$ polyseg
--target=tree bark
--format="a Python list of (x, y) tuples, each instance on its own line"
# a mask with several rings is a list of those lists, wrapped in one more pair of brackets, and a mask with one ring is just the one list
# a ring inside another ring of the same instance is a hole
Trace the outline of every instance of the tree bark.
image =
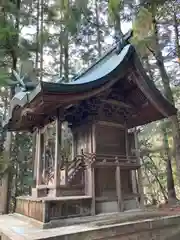
[(36, 6), (37, 10), (36, 8), (37, 11), (36, 22), (37, 20), (36, 25), (36, 54), (35, 65), (36, 73), (38, 72), (39, 64), (39, 28), (40, 12), (40, 3), (39, 1), (41, 0), (37, 0), (37, 8)]
[(100, 30), (99, 17), (99, 5), (98, 7), (99, 1), (97, 0), (95, 0), (95, 8), (96, 22), (97, 39), (98, 51), (98, 55), (100, 58), (102, 54), (101, 43), (101, 34)]
[[(155, 178), (160, 188), (166, 202), (167, 202), (167, 197), (166, 192), (158, 177), (158, 175), (153, 173), (152, 169), (148, 168), (150, 169), (148, 169)], [(153, 160), (150, 156), (148, 156), (152, 163), (154, 168), (155, 168), (156, 172), (158, 172), (157, 166), (155, 164)]]
[(41, 9), (41, 15), (40, 13), (41, 17), (40, 28), (41, 33), (40, 46), (40, 81), (44, 80), (43, 79), (43, 46), (44, 40), (43, 33), (44, 33), (43, 29), (44, 13), (44, 0), (41, 0), (41, 7), (40, 5)]
[(64, 49), (64, 68), (65, 82), (69, 82), (69, 35), (67, 27), (65, 30), (65, 34)]
[(179, 35), (179, 31), (178, 27), (179, 27), (177, 16), (177, 13), (175, 9), (174, 8), (173, 20), (173, 24), (175, 36), (176, 53), (177, 57), (178, 57), (178, 61), (180, 61), (180, 50)]
[[(153, 19), (154, 33), (156, 46), (154, 55), (156, 59), (157, 65), (159, 69), (162, 80), (165, 95), (168, 100), (175, 106), (173, 95), (170, 85), (170, 81), (169, 77), (165, 68), (164, 61), (161, 50), (160, 49), (159, 41), (158, 28), (156, 20), (154, 15), (152, 12)], [(179, 183), (180, 185), (180, 130), (179, 123), (177, 115), (170, 117), (170, 120), (172, 125), (172, 129), (174, 145), (175, 155), (177, 170), (177, 175)]]
[[(162, 123), (161, 128), (162, 128), (163, 138), (163, 143), (165, 151), (166, 157), (166, 162), (167, 178), (167, 182), (168, 198), (168, 202), (172, 202), (171, 203), (176, 201), (176, 194), (174, 185), (174, 181), (172, 169), (171, 163), (172, 159), (172, 155), (170, 154), (170, 150), (169, 146), (168, 139), (167, 129), (169, 128), (168, 124), (164, 125), (164, 123)], [(146, 66), (149, 74), (152, 79), (154, 79), (153, 72), (151, 70), (149, 63), (148, 58), (145, 58)]]
[(171, 158), (169, 146), (168, 140), (168, 136), (167, 131), (168, 127), (166, 123), (165, 123), (161, 125), (162, 129), (163, 136), (163, 140), (165, 149), (166, 161), (167, 180), (168, 199), (168, 201), (170, 204), (174, 204), (176, 201), (176, 195), (174, 183), (173, 173), (172, 171)]
[[(12, 134), (11, 132), (7, 132), (6, 140), (5, 145), (4, 153), (4, 157), (8, 163), (8, 170), (5, 175), (4, 178), (4, 183), (5, 187), (4, 189), (5, 193), (5, 197), (6, 201), (4, 207), (4, 213), (9, 213), (10, 207), (11, 198), (12, 184), (13, 179), (12, 168), (10, 161), (11, 155), (11, 150)], [(17, 66), (17, 59), (18, 61), (16, 49), (18, 47), (19, 37), (19, 28), (20, 20), (19, 11), (20, 13), (21, 0), (17, 0), (16, 3), (16, 7), (17, 11), (16, 16), (15, 27), (17, 31), (17, 32), (14, 44), (12, 47), (10, 44), (10, 52), (12, 60), (12, 69), (15, 70), (16, 70)], [(14, 88), (11, 88), (10, 93), (10, 99), (14, 96), (15, 92)]]

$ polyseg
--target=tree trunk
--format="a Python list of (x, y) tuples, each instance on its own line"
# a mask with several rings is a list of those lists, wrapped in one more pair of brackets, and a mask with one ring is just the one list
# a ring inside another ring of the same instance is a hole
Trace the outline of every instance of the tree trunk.
[(177, 57), (178, 57), (178, 61), (180, 61), (180, 50), (179, 35), (179, 31), (178, 27), (179, 27), (177, 16), (177, 13), (175, 9), (174, 8), (173, 21), (174, 24), (173, 24), (175, 36), (176, 53)]
[(166, 202), (167, 202), (167, 198), (166, 191), (160, 181), (158, 177), (158, 173), (157, 175), (158, 171), (158, 169), (152, 158), (149, 156), (148, 156), (151, 161), (151, 163), (152, 163), (154, 168), (156, 172), (157, 173), (153, 173), (152, 169), (148, 168), (150, 169), (148, 169), (155, 178), (158, 184), (163, 195)]
[[(11, 150), (12, 134), (11, 132), (7, 132), (6, 141), (5, 143), (4, 156), (8, 164), (9, 169), (5, 175), (4, 178), (4, 183), (5, 187), (4, 189), (5, 193), (5, 197), (6, 201), (4, 207), (4, 213), (8, 213), (10, 208), (11, 198), (12, 182), (13, 178), (12, 169), (10, 161), (11, 155)], [(17, 0), (16, 3), (16, 9), (17, 9), (15, 26), (17, 33), (13, 46), (10, 46), (11, 50), (10, 50), (12, 61), (12, 69), (15, 70), (16, 70), (17, 66), (17, 62), (18, 58), (17, 59), (16, 49), (14, 50), (14, 47), (16, 48), (18, 47), (19, 37), (19, 28), (20, 20), (19, 11), (20, 13), (21, 0)], [(10, 99), (14, 96), (15, 92), (14, 88), (11, 88), (10, 95)]]
[(123, 37), (122, 28), (121, 30), (121, 25), (120, 10), (120, 2), (119, 5), (118, 9), (117, 9), (113, 12), (114, 16), (114, 25), (115, 35), (116, 41), (118, 41), (122, 39)]
[(69, 82), (69, 35), (67, 27), (65, 30), (65, 34), (64, 49), (64, 68), (65, 82)]
[(39, 63), (39, 28), (40, 12), (40, 3), (39, 1), (41, 0), (37, 0), (37, 11), (36, 22), (37, 20), (36, 25), (36, 54), (35, 65), (36, 73), (38, 73)]
[(41, 16), (40, 29), (41, 33), (40, 46), (40, 81), (44, 80), (43, 79), (43, 41), (44, 43), (43, 34), (43, 28), (44, 12), (44, 0), (41, 0)]
[[(60, 59), (59, 69), (59, 73), (60, 79), (63, 75), (63, 45), (61, 39), (59, 40), (60, 48), (60, 57), (59, 61)], [(61, 33), (62, 35), (62, 30)]]
[[(154, 55), (156, 59), (157, 65), (159, 69), (162, 80), (165, 95), (168, 100), (174, 105), (175, 105), (174, 102), (173, 94), (171, 90), (169, 77), (165, 68), (163, 57), (160, 49), (159, 40), (157, 23), (155, 17), (156, 16), (153, 16), (153, 20), (154, 32), (156, 46)], [(179, 183), (180, 185), (180, 132), (179, 123), (177, 115), (170, 117), (171, 122), (172, 126), (172, 130), (174, 143), (175, 156), (177, 169), (177, 175)]]
[(99, 1), (97, 0), (95, 0), (95, 9), (96, 23), (97, 38), (98, 51), (98, 55), (100, 58), (102, 54), (101, 43), (101, 34), (100, 30), (99, 17)]
[[(164, 125), (162, 122), (161, 129), (162, 127), (163, 139), (163, 143), (166, 155), (166, 160), (167, 178), (167, 182), (168, 198), (168, 202), (174, 202), (176, 199), (176, 194), (174, 184), (174, 180), (173, 176), (171, 163), (172, 159), (172, 155), (171, 157), (169, 146), (168, 139), (167, 129), (169, 128), (168, 124)], [(151, 69), (149, 63), (148, 58), (149, 57), (145, 58), (145, 61), (148, 72), (151, 78), (154, 79), (153, 73)]]
[(167, 182), (168, 198), (168, 202), (172, 204), (174, 204), (176, 201), (176, 194), (174, 184), (173, 174), (172, 171), (171, 158), (169, 146), (168, 139), (167, 128), (168, 130), (167, 122), (163, 124), (162, 125), (163, 140), (165, 149), (166, 160), (167, 166), (166, 164), (167, 176)]

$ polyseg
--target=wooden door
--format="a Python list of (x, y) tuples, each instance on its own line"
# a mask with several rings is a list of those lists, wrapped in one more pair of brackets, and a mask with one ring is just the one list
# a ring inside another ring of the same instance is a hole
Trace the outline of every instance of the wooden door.
[(124, 129), (118, 128), (120, 127), (97, 125), (96, 130), (96, 153), (99, 154), (112, 154), (125, 155), (125, 133)]

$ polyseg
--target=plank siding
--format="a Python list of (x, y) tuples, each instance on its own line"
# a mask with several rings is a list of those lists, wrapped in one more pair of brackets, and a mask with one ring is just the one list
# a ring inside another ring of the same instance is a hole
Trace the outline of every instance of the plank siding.
[(125, 133), (124, 129), (121, 129), (116, 127), (110, 126), (105, 126), (97, 124), (96, 137), (96, 153), (99, 154), (110, 154), (126, 155), (125, 146)]

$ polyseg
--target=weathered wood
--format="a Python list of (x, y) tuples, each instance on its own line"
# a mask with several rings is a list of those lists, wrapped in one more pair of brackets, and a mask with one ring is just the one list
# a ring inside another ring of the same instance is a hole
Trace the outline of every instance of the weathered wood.
[(36, 186), (40, 185), (42, 182), (42, 151), (41, 147), (42, 149), (43, 140), (43, 136), (40, 131), (41, 130), (38, 130), (37, 137), (36, 145), (37, 151), (37, 173), (36, 182)]
[(121, 101), (119, 101), (112, 99), (108, 99), (106, 100), (100, 100), (103, 102), (117, 106), (121, 108), (124, 107), (122, 108), (126, 108), (130, 109), (133, 107), (129, 104), (125, 103)]
[(140, 165), (139, 164), (123, 163), (119, 163), (113, 162), (115, 163), (111, 162), (100, 162), (98, 163), (99, 162), (93, 164), (93, 166), (95, 166), (97, 168), (106, 168), (111, 166), (112, 168), (112, 166), (116, 167), (117, 166), (121, 167), (121, 169), (135, 170), (140, 168)]
[(137, 183), (136, 170), (132, 170), (131, 173), (132, 181), (132, 185), (133, 193), (136, 194), (138, 193), (137, 188)]
[(117, 199), (118, 205), (118, 207), (120, 212), (123, 211), (123, 201), (121, 187), (121, 179), (120, 172), (120, 168), (118, 165), (116, 168), (116, 189), (117, 195), (118, 201)]
[(92, 127), (92, 152), (95, 153), (96, 151), (96, 124), (93, 124)]
[(96, 202), (107, 202), (114, 201), (118, 201), (118, 197), (116, 196), (100, 196), (99, 198), (99, 196), (95, 198)]
[(57, 189), (59, 188), (60, 184), (60, 169), (61, 163), (60, 163), (62, 158), (61, 153), (61, 130), (62, 124), (60, 116), (59, 111), (57, 113), (57, 117), (55, 122), (56, 126), (55, 144), (55, 157), (54, 174), (54, 182), (56, 190), (56, 196), (57, 194)]
[(96, 209), (95, 194), (95, 169), (93, 168), (91, 168), (91, 178), (92, 192), (92, 203), (91, 210), (91, 214), (94, 215), (96, 214)]
[(107, 126), (115, 127), (124, 129), (126, 127), (122, 124), (120, 124), (108, 121), (97, 121), (97, 124)]
[(72, 151), (71, 149), (72, 153), (72, 159), (73, 161), (76, 155), (75, 150), (75, 148), (76, 146), (74, 133), (72, 133)]
[(125, 141), (126, 155), (127, 160), (129, 156), (129, 148), (128, 135), (128, 130), (126, 126), (125, 131)]
[(27, 199), (17, 199), (16, 213), (18, 213), (26, 216), (37, 220), (39, 221), (44, 222), (43, 204), (42, 201), (38, 201)]

